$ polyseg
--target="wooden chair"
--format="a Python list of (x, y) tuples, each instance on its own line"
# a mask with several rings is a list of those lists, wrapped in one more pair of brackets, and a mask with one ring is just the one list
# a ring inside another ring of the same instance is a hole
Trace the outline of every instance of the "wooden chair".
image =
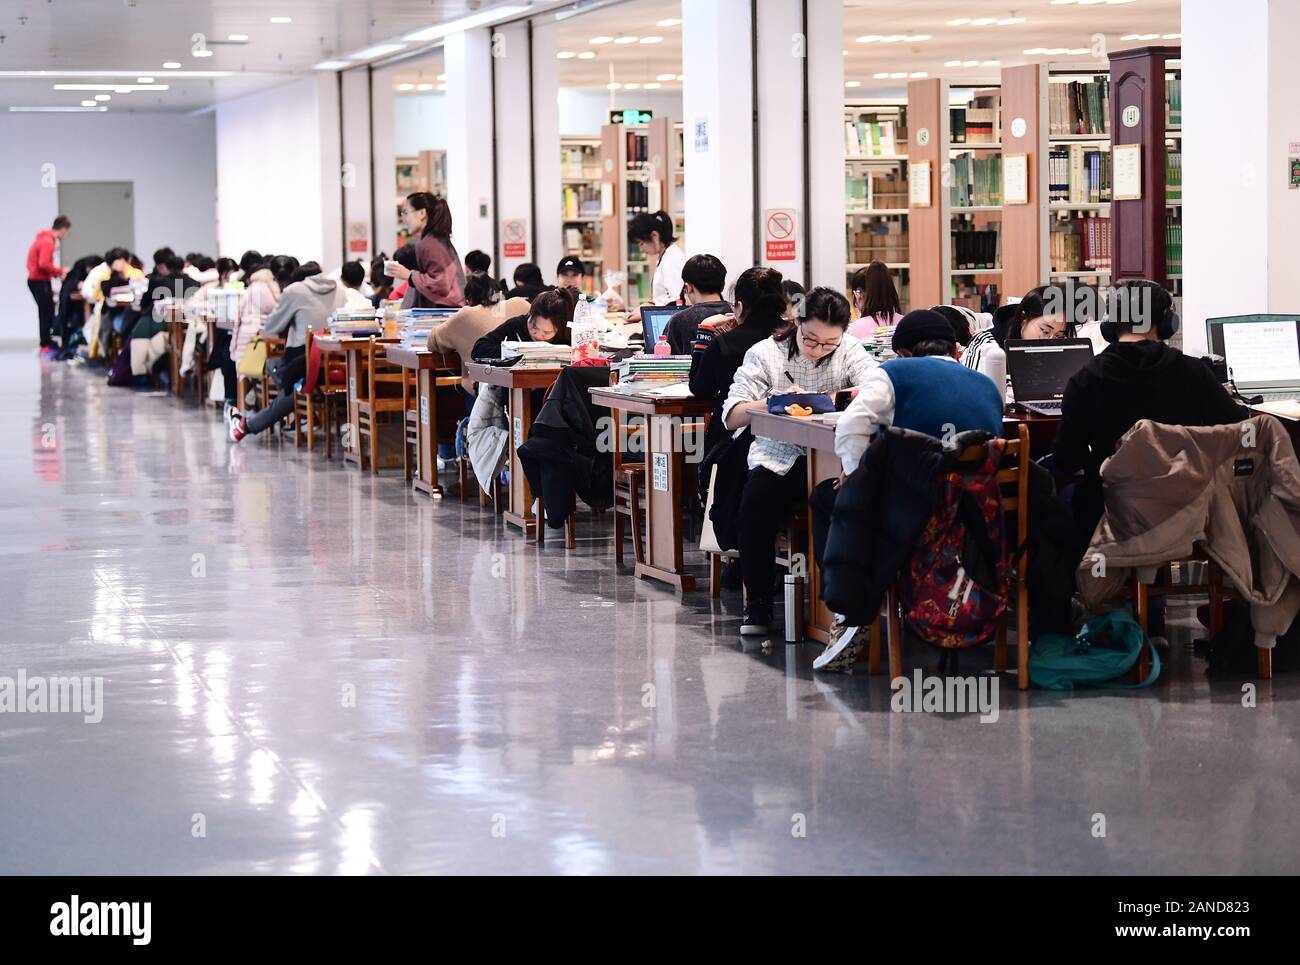
[[(314, 450), (315, 428), (319, 424), (323, 432), (327, 458), (332, 458), (333, 434), (346, 420), (346, 375), (340, 368), (340, 363), (322, 353), (315, 387), (311, 392), (295, 391), (295, 444), (301, 448), (305, 442), (308, 451)], [(310, 325), (307, 330), (305, 349), (309, 367), (313, 348), (314, 334)]]
[(371, 474), (379, 474), (379, 450), (380, 434), (384, 421), (382, 417), (387, 413), (400, 414), (399, 418), (405, 419), (401, 388), (405, 376), (402, 368), (386, 360), (383, 346), (371, 336), (359, 360), (364, 386), (359, 388), (357, 405), (359, 438), (358, 443), (361, 456), (361, 467), (366, 469), (367, 455)]
[(402, 397), (404, 417), (403, 450), (403, 465), (405, 482), (410, 483), (415, 471), (419, 445), (419, 413), (418, 374), (415, 369), (402, 368)]
[[(285, 340), (265, 338), (267, 349), (267, 366), (257, 387), (257, 392), (260, 409), (265, 409), (278, 397), (279, 388), (274, 379), (270, 374), (270, 364), (274, 359), (283, 357), (285, 348)], [(283, 427), (283, 421), (274, 427), (277, 431)]]
[(624, 563), (624, 538), (626, 529), (630, 526), (635, 562), (644, 562), (645, 556), (642, 527), (645, 515), (642, 500), (646, 478), (646, 465), (644, 460), (630, 461), (626, 450), (635, 439), (639, 443), (645, 439), (646, 427), (642, 424), (624, 424), (622, 411), (611, 408), (614, 445), (612, 455), (614, 530), (616, 565)]
[[(1013, 554), (1026, 542), (1028, 527), (1028, 487), (1030, 456), (1029, 429), (1021, 423), (1017, 438), (1006, 442), (996, 477), (1002, 496), (1002, 508), (1008, 519), (1006, 534), (1006, 552)], [(1028, 660), (1029, 641), (1027, 575), (1030, 562), (1027, 550), (1015, 563), (1013, 577), (1018, 653), (1018, 688), (1025, 691), (1029, 685)], [(894, 680), (903, 675), (902, 658), (903, 625), (901, 617), (899, 584), (895, 579), (886, 596), (883, 622), (887, 629), (890, 680)], [(1008, 617), (1005, 613), (998, 623), (995, 644), (995, 668), (999, 673), (1006, 669)], [(971, 465), (983, 461), (987, 450), (985, 444), (969, 448), (960, 455), (958, 465)], [(869, 669), (872, 674), (880, 673), (880, 633), (873, 633), (870, 642)], [(1010, 525), (1010, 516), (1014, 513), (1014, 526)]]

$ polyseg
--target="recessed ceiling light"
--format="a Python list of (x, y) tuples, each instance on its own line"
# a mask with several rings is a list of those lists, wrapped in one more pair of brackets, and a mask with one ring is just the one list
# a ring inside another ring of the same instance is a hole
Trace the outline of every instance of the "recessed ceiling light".
[(674, 79), (678, 82), (682, 82), (683, 80), (683, 75), (681, 74), (677, 74)]
[(975, 67), (979, 65), (979, 62), (975, 60), (967, 60), (962, 62), (962, 67)]
[(556, 55), (558, 59), (572, 59), (577, 56), (576, 52), (565, 50), (563, 51), (558, 51)]
[(137, 78), (137, 82), (143, 84), (152, 84), (155, 78), (148, 76), (141, 76)]
[(1078, 56), (1090, 53), (1089, 48), (1072, 48), (1067, 51), (1067, 55)]
[(944, 66), (947, 67), (959, 67), (962, 65), (962, 61), (958, 60), (945, 61)]
[(6, 109), (10, 112), (85, 112), (89, 111), (104, 112), (108, 110), (107, 105), (98, 105), (91, 108), (80, 106), (10, 106)]
[(593, 59), (598, 55), (593, 51), (583, 51), (578, 54), (578, 59), (588, 60)]
[(169, 61), (162, 64), (163, 68), (171, 70), (176, 69), (180, 69), (182, 65), (178, 62), (173, 61)]
[(106, 101), (111, 100), (111, 95), (107, 94), (94, 94), (94, 100), (99, 101)]
[(428, 82), (424, 82), (417, 85), (416, 87), (417, 91), (428, 91), (433, 89), (434, 85)]
[(672, 81), (676, 79), (676, 75), (671, 73), (664, 73), (658, 75), (656, 79), (659, 81)]
[(1139, 39), (1139, 34), (1126, 34), (1121, 37), (1121, 41), (1130, 41), (1134, 40)]
[(847, 88), (857, 88), (861, 86), (861, 82), (856, 80), (847, 80), (844, 85)]
[(664, 27), (670, 27), (680, 25), (683, 20), (676, 18), (667, 18), (657, 22), (655, 26)]
[(1144, 40), (1153, 40), (1158, 39), (1159, 35), (1154, 33), (1150, 33), (1146, 34), (1142, 34), (1139, 39)]
[(285, 16), (276, 16), (270, 18), (270, 22), (274, 24), (288, 24), (292, 22), (292, 18)]
[(907, 76), (907, 72), (893, 72), (889, 75), (891, 79), (906, 79), (908, 75)]
[(906, 35), (897, 34), (895, 35), (888, 35), (881, 37), (881, 42), (890, 43), (898, 42), (906, 39)]
[(648, 82), (643, 85), (643, 89), (649, 90), (654, 89), (659, 89), (661, 86), (661, 84), (654, 82)]
[(1067, 48), (1056, 47), (1058, 48), (1048, 48), (1044, 50), (1045, 54), (1054, 56), (1069, 53)]
[(993, 17), (982, 17), (971, 20), (971, 25), (976, 26), (985, 26), (995, 24), (998, 20)]
[(212, 50), (206, 48), (194, 51), (193, 52), (193, 56), (197, 58), (205, 58), (210, 57), (214, 54)]
[(921, 34), (917, 34), (913, 35), (904, 36), (904, 40), (908, 42), (919, 42), (926, 41), (931, 39), (931, 35)]
[(921, 71), (919, 72), (913, 72), (908, 75), (910, 79), (922, 79), (928, 77), (928, 72)]
[(647, 36), (640, 38), (639, 43), (642, 44), (654, 44), (662, 42), (664, 38), (661, 36)]
[(338, 70), (350, 66), (349, 62), (340, 60), (325, 60), (314, 65), (313, 69), (320, 70)]
[(1174, 33), (1170, 33), (1164, 34), (1162, 39), (1170, 40), (1181, 39), (1181, 33), (1176, 32)]
[(947, 26), (962, 26), (970, 23), (970, 18), (963, 17), (947, 21)]
[(369, 60), (385, 56), (405, 49), (407, 44), (394, 42), (377, 44), (346, 55), (345, 58), (351, 61), (364, 60)]
[(609, 90), (617, 90), (621, 89), (622, 85), (617, 82), (610, 82), (605, 86)]
[(996, 59), (986, 60), (981, 63), (981, 66), (988, 67), (995, 67), (1000, 65), (1000, 61)]
[(601, 45), (610, 43), (613, 41), (613, 37), (601, 35), (603, 36), (592, 37), (588, 42), (592, 45)]
[(97, 101), (93, 100), (84, 100), (80, 102), (82, 107), (92, 107), (92, 108), (97, 106)]
[(882, 39), (881, 35), (864, 35), (856, 38), (856, 43), (870, 43), (879, 41)]
[(249, 35), (245, 34), (229, 34), (227, 40), (233, 43), (241, 43), (249, 41)]
[(447, 85), (445, 83), (441, 83), (437, 86), (436, 90), (444, 93), (447, 89)]
[(411, 83), (401, 83), (397, 85), (397, 90), (402, 91), (408, 91), (413, 90), (415, 85)]
[(615, 38), (614, 43), (617, 45), (623, 45), (634, 44), (638, 42), (640, 38), (634, 35), (626, 35)]
[(1027, 18), (1019, 17), (1008, 17), (996, 21), (998, 25), (1014, 25), (1024, 23)]
[(888, 72), (880, 72), (873, 74), (873, 79), (887, 79), (889, 76)]
[(147, 85), (80, 83), (61, 83), (52, 85), (54, 90), (82, 91), (111, 92), (126, 93), (136, 90), (143, 90), (164, 91), (168, 89), (168, 85)]

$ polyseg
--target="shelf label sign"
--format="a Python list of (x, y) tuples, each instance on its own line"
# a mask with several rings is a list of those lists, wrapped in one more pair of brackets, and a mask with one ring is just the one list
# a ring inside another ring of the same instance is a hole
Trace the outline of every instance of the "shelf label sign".
[(709, 125), (707, 117), (697, 117), (694, 122), (694, 148), (696, 153), (707, 153), (709, 149)]
[(797, 218), (795, 208), (778, 208), (764, 210), (765, 260), (769, 262), (792, 262), (797, 260)]
[(505, 219), (502, 224), (503, 257), (509, 259), (527, 259), (528, 243), (527, 220), (523, 218)]

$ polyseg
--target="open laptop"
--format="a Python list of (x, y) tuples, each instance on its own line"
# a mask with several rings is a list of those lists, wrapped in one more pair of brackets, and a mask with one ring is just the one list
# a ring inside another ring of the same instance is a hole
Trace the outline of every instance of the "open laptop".
[(1069, 339), (1009, 340), (1005, 346), (1008, 370), (1012, 383), (1015, 403), (1028, 411), (1044, 415), (1060, 416), (1064, 391), (1071, 377), (1093, 357), (1092, 342), (1086, 338)]
[(1265, 402), (1300, 399), (1300, 316), (1256, 314), (1250, 315), (1207, 318), (1207, 340), (1211, 352), (1225, 358), (1230, 378), (1242, 395), (1262, 395)]
[(659, 337), (665, 333), (669, 319), (682, 310), (681, 306), (673, 305), (661, 306), (641, 305), (640, 310), (644, 329), (645, 345), (646, 353), (653, 353)]

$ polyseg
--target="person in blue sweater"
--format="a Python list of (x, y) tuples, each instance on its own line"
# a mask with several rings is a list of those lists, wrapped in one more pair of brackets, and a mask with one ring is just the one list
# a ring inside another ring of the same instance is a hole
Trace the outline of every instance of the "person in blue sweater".
[[(835, 498), (835, 491), (846, 476), (854, 472), (878, 431), (891, 426), (949, 440), (964, 431), (981, 430), (1000, 436), (1002, 429), (1003, 395), (987, 375), (959, 364), (961, 349), (951, 322), (938, 312), (923, 308), (909, 313), (900, 320), (892, 336), (892, 350), (899, 356), (870, 371), (836, 426), (835, 448), (843, 466), (840, 480), (829, 480), (814, 489), (809, 501), (814, 517), (815, 547), (823, 547)], [(816, 670), (849, 670), (867, 644), (867, 636), (837, 617), (832, 626), (828, 648), (813, 661)]]

